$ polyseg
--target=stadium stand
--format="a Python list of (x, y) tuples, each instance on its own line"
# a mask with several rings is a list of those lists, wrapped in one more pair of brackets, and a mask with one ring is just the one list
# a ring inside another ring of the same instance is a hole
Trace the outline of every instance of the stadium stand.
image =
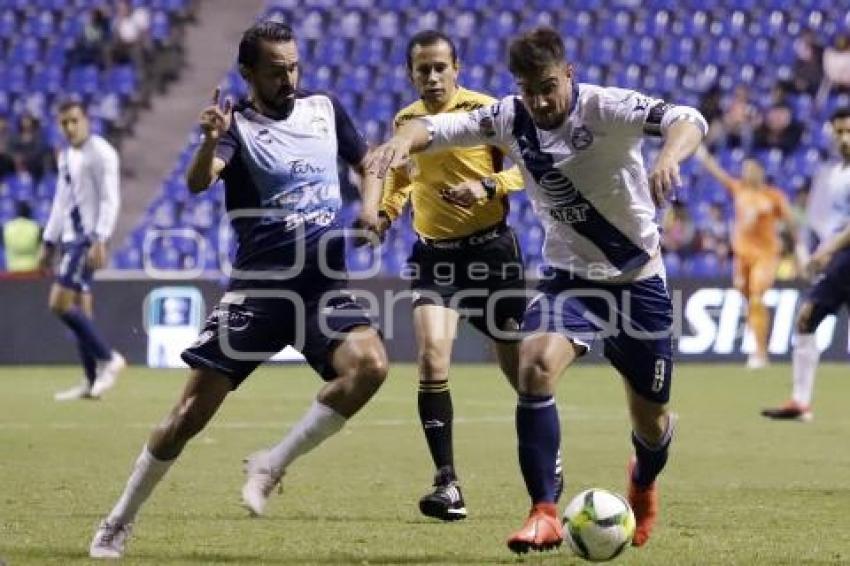
[[(371, 143), (385, 139), (394, 112), (415, 98), (404, 69), (404, 39), (424, 28), (440, 28), (456, 40), (462, 62), (461, 81), (467, 87), (500, 96), (511, 93), (513, 84), (505, 65), (507, 39), (519, 29), (546, 23), (566, 32), (568, 52), (576, 64), (579, 80), (640, 90), (667, 99), (723, 113), (737, 87), (746, 86), (755, 114), (754, 129), (768, 109), (781, 105), (802, 128), (794, 145), (782, 148), (717, 138), (712, 149), (723, 166), (736, 174), (744, 156), (752, 155), (763, 163), (771, 181), (793, 197), (807, 189), (814, 168), (827, 153), (830, 138), (821, 125), (833, 109), (850, 101), (850, 95), (840, 89), (795, 89), (794, 72), (800, 67), (801, 39), (829, 46), (850, 28), (850, 13), (832, 0), (805, 0), (792, 4), (782, 0), (723, 0), (709, 5), (695, 0), (604, 1), (588, 0), (571, 4), (550, 0), (334, 0), (269, 0), (264, 16), (292, 22), (300, 38), (304, 68), (302, 88), (332, 91), (341, 99)], [(129, 127), (112, 121), (139, 94), (138, 69), (123, 63), (106, 70), (90, 65), (68, 69), (66, 59), (91, 0), (67, 3), (54, 0), (6, 0), (0, 27), (0, 44), (5, 55), (0, 70), (0, 115), (16, 118), (26, 112), (45, 117), (57, 93), (70, 90), (85, 94), (94, 104), (97, 128), (107, 131)], [(146, 245), (154, 267), (220, 270), (232, 238), (222, 226), (223, 194), (216, 189), (190, 199), (182, 178), (192, 150), (191, 141), (177, 159), (144, 218), (112, 257), (115, 269), (140, 269)], [(731, 216), (731, 206), (725, 190), (690, 161), (683, 168), (685, 187), (678, 196), (697, 232), (694, 245), (667, 254), (668, 275), (702, 277), (729, 271), (728, 246), (712, 246), (714, 207)], [(393, 226), (381, 251), (350, 250), (350, 268), (364, 269), (381, 253), (383, 275), (397, 275), (415, 237), (406, 216)], [(53, 183), (49, 173), (38, 181), (11, 174), (0, 186), (0, 218), (6, 219), (18, 197), (29, 195), (39, 221), (45, 218)], [(539, 268), (542, 232), (523, 194), (513, 197), (509, 221), (517, 227), (530, 272)], [(172, 26), (186, 15), (187, 0), (136, 0), (132, 5), (146, 7), (151, 13), (151, 38), (166, 42)], [(244, 86), (234, 67), (222, 80), (222, 88), (231, 98), (244, 95)], [(164, 230), (194, 228), (207, 245)], [(45, 123), (49, 144), (56, 141), (55, 128)], [(647, 143), (647, 158), (652, 159), (658, 147)]]
[[(99, 0), (58, 1), (54, 0), (2, 0), (0, 6), (0, 115), (8, 132), (0, 131), (0, 160), (4, 165), (0, 182), (0, 224), (9, 219), (18, 201), (26, 201), (32, 206), (36, 220), (43, 225), (49, 212), (56, 182), (52, 152), (62, 137), (53, 118), (56, 102), (65, 95), (79, 96), (87, 103), (95, 131), (120, 146), (121, 137), (131, 132), (139, 110), (146, 105), (151, 93), (162, 90), (176, 75), (180, 65), (180, 32), (182, 25), (192, 18), (195, 0), (138, 0), (114, 3), (126, 7), (126, 26), (135, 26), (134, 45), (119, 44), (119, 21), (102, 8)], [(138, 49), (139, 58), (121, 56), (122, 50)]]

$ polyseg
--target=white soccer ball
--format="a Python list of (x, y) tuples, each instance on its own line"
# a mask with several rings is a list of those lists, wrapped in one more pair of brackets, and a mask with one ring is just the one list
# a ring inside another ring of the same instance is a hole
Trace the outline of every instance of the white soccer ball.
[(565, 537), (572, 551), (579, 557), (592, 561), (608, 561), (618, 556), (631, 544), (636, 524), (633, 512), (629, 504), (622, 496), (603, 489), (595, 488), (581, 492), (572, 499), (565, 509), (563, 518)]

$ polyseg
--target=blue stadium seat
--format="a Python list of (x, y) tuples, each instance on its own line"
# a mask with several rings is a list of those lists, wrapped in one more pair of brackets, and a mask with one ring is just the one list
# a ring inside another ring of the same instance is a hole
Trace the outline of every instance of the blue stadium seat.
[(478, 34), (479, 19), (476, 13), (472, 11), (463, 11), (455, 18), (449, 22), (448, 31), (449, 36), (458, 41), (458, 40), (472, 37), (477, 40)]
[(69, 91), (83, 95), (92, 96), (100, 91), (99, 69), (93, 65), (88, 65), (81, 67), (75, 67), (70, 70), (68, 74), (68, 78), (67, 87)]
[(5, 39), (13, 37), (16, 33), (18, 29), (18, 23), (15, 11), (6, 9), (0, 15), (0, 37)]
[(5, 179), (8, 186), (8, 196), (15, 200), (24, 200), (28, 201), (35, 193), (35, 185), (34, 180), (28, 172), (21, 173), (13, 173)]
[(163, 11), (158, 10), (153, 12), (151, 19), (149, 33), (150, 37), (158, 44), (166, 44), (170, 43), (171, 37), (171, 23), (169, 15)]

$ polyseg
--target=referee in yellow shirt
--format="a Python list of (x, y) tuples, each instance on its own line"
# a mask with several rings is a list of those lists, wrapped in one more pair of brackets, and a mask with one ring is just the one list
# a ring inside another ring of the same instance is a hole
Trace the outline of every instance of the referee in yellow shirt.
[[(419, 372), (418, 411), (436, 471), (433, 490), (419, 501), (422, 514), (448, 521), (466, 518), (466, 511), (454, 465), (452, 435), (453, 408), (448, 383), (450, 359), (459, 317), (463, 315), (473, 326), (494, 341), (502, 371), (515, 388), (517, 380), (518, 340), (505, 334), (518, 329), (526, 306), (523, 262), (514, 232), (505, 224), (508, 211), (507, 192), (522, 189), (523, 180), (516, 166), (502, 172), (502, 152), (493, 146), (475, 146), (414, 155), (406, 168), (398, 168), (387, 178), (381, 210), (384, 230), (398, 217), (409, 199), (412, 205), (414, 229), (418, 237), (405, 270), (414, 292), (413, 317), (418, 350)], [(458, 86), (459, 67), (455, 46), (449, 37), (437, 31), (423, 31), (412, 37), (407, 46), (408, 74), (421, 99), (401, 110), (394, 119), (394, 129), (411, 119), (446, 112), (465, 112), (494, 103), (494, 98)], [(502, 289), (507, 292), (488, 309), (487, 299)]]

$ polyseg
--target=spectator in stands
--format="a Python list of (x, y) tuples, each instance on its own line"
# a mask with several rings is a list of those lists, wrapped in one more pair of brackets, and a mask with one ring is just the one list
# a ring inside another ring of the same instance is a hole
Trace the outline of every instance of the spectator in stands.
[(850, 34), (845, 33), (837, 36), (834, 42), (833, 46), (826, 48), (823, 55), (823, 69), (826, 81), (833, 92), (850, 93)]
[(686, 205), (680, 201), (672, 202), (671, 207), (666, 211), (662, 224), (662, 248), (666, 251), (678, 252), (686, 254), (695, 251), (697, 241), (696, 234), (696, 228), (692, 217)]
[(815, 96), (823, 80), (823, 48), (819, 42), (816, 33), (812, 30), (804, 30), (794, 43), (794, 50), (796, 58), (791, 70), (791, 78), (783, 83), (787, 89), (798, 94), (809, 94)]
[(69, 66), (96, 65), (101, 68), (108, 68), (111, 64), (110, 43), (111, 39), (110, 20), (104, 8), (96, 7), (89, 12), (87, 20), (69, 55)]
[(17, 210), (16, 217), (3, 225), (3, 242), (5, 247), (6, 261), (6, 269), (11, 272), (34, 272), (38, 269), (39, 254), (41, 239), (41, 228), (32, 218), (32, 209), (27, 201), (19, 201), (16, 206)]
[(19, 119), (18, 132), (12, 137), (11, 148), (17, 171), (27, 171), (35, 180), (40, 179), (46, 169), (51, 168), (52, 155), (43, 133), (40, 122), (32, 115), (25, 113)]
[(794, 118), (791, 108), (785, 103), (780, 102), (775, 104), (768, 109), (761, 124), (755, 132), (754, 145), (757, 149), (780, 149), (786, 155), (794, 152), (799, 145), (803, 132), (803, 124)]
[(749, 89), (743, 85), (739, 85), (734, 90), (731, 96), (722, 109), (722, 117), (710, 123), (711, 128), (708, 137), (708, 144), (732, 148), (740, 147), (748, 151), (752, 144), (754, 127), (759, 122), (759, 113), (755, 105), (751, 102)]
[(711, 125), (716, 121), (721, 119), (723, 115), (722, 98), (722, 91), (719, 84), (715, 83), (702, 95), (698, 109), (703, 115), (707, 122)]
[(125, 0), (120, 0), (116, 5), (115, 13), (112, 23), (112, 53), (113, 61), (117, 64), (131, 64), (139, 71), (143, 71), (145, 67), (146, 56), (149, 46), (149, 40), (148, 33), (150, 25), (150, 16), (146, 8), (140, 7), (132, 9), (130, 3)]
[(8, 119), (4, 116), (0, 116), (0, 179), (15, 171), (15, 164), (11, 147), (12, 137), (11, 130)]
[(725, 211), (722, 205), (713, 202), (709, 207), (707, 217), (699, 232), (699, 246), (701, 250), (715, 255), (723, 265), (727, 262), (731, 252), (730, 245), (730, 241), (729, 226)]
[(810, 185), (811, 179), (795, 193), (791, 201), (792, 214), (795, 221), (795, 225), (800, 226), (804, 226), (807, 212), (808, 201), (810, 190)]

